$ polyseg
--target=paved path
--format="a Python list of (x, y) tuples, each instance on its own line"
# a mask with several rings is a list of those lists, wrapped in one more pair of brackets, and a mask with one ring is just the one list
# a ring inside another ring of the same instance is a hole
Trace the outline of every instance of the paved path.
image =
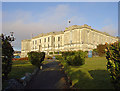
[(48, 63), (44, 65), (43, 64), (43, 69), (38, 72), (37, 74), (26, 87), (26, 89), (63, 89), (68, 88), (68, 85), (66, 81), (66, 76), (63, 71), (60, 70), (61, 67), (57, 64), (59, 64), (59, 62), (53, 61), (49, 63)]

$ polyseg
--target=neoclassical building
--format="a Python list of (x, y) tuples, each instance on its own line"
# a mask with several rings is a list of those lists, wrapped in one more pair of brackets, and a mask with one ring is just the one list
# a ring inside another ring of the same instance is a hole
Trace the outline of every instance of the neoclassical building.
[(101, 32), (91, 28), (91, 26), (89, 26), (86, 24), (85, 24), (81, 26), (77, 25), (74, 25), (67, 28), (63, 31), (55, 32), (51, 32), (44, 34), (45, 33), (39, 34), (39, 35), (32, 38), (33, 39), (26, 40), (22, 40), (21, 45), (21, 57), (26, 57), (28, 52), (33, 51), (41, 51), (47, 53), (45, 54), (49, 54), (49, 52), (53, 52), (54, 54), (54, 52), (67, 51), (75, 51), (80, 50), (87, 51), (97, 48), (97, 45), (101, 44), (105, 44), (106, 42), (109, 43), (113, 43), (119, 40), (117, 39), (119, 38), (110, 35), (104, 32)]

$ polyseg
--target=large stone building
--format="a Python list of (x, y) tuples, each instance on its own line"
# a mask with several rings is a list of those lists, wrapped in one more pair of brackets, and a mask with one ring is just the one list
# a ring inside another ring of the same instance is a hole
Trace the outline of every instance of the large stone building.
[(97, 45), (101, 44), (105, 44), (105, 42), (109, 43), (113, 43), (119, 40), (118, 39), (117, 37), (114, 37), (104, 32), (104, 33), (91, 28), (92, 27), (85, 24), (81, 26), (75, 25), (71, 26), (67, 28), (63, 31), (57, 32), (51, 32), (44, 34), (43, 33), (38, 35), (38, 36), (31, 38), (33, 39), (27, 40), (22, 40), (21, 47), (21, 57), (23, 57), (27, 56), (27, 53), (31, 51), (42, 51), (46, 53), (47, 54), (49, 54), (49, 52), (53, 52), (68, 51), (80, 50), (87, 51), (94, 49), (98, 46)]

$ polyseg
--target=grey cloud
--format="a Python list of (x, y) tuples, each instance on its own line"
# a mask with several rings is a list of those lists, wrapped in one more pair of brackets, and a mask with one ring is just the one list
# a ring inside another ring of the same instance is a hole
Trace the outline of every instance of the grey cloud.
[[(8, 21), (4, 21), (3, 24), (3, 33), (8, 34), (12, 31), (13, 31), (16, 38), (16, 42), (15, 40), (13, 43), (14, 48), (19, 49), (17, 48), (21, 48), (21, 43), (20, 45), (21, 40), (26, 39), (30, 39), (33, 33), (34, 37), (35, 36), (40, 33), (45, 33), (53, 31), (60, 31), (65, 29), (66, 26), (67, 28), (67, 22), (66, 18), (69, 16), (70, 12), (71, 9), (70, 9), (69, 5), (66, 5), (62, 4), (64, 5), (59, 5), (55, 8), (52, 7), (48, 9), (48, 10), (41, 14), (40, 12), (39, 16), (37, 15), (35, 15), (33, 17), (32, 13), (24, 11), (17, 12), (9, 14), (9, 15), (10, 16), (6, 15), (2, 18), (9, 18), (7, 19), (11, 18), (12, 19)], [(38, 21), (37, 22), (31, 21), (34, 20), (34, 18), (35, 18), (38, 17)], [(83, 21), (85, 20), (81, 18), (78, 19)], [(78, 18), (77, 17), (73, 19), (74, 21)], [(16, 16), (15, 18), (13, 17)], [(12, 20), (13, 18), (13, 22)]]

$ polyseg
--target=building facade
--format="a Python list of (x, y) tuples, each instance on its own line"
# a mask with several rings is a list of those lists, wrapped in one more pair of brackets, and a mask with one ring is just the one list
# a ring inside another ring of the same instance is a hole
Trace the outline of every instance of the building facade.
[(106, 42), (109, 43), (113, 43), (119, 40), (118, 39), (117, 37), (114, 37), (106, 33), (101, 32), (91, 28), (92, 27), (85, 24), (81, 26), (75, 25), (71, 26), (67, 28), (63, 31), (57, 32), (52, 32), (44, 34), (43, 33), (38, 35), (39, 36), (36, 36), (29, 40), (22, 40), (21, 47), (21, 57), (26, 57), (28, 52), (33, 51), (41, 51), (47, 53), (45, 54), (49, 54), (49, 52), (54, 52), (52, 53), (56, 52), (69, 51), (75, 51), (80, 50), (87, 51), (97, 48), (97, 45), (101, 44), (105, 44)]

